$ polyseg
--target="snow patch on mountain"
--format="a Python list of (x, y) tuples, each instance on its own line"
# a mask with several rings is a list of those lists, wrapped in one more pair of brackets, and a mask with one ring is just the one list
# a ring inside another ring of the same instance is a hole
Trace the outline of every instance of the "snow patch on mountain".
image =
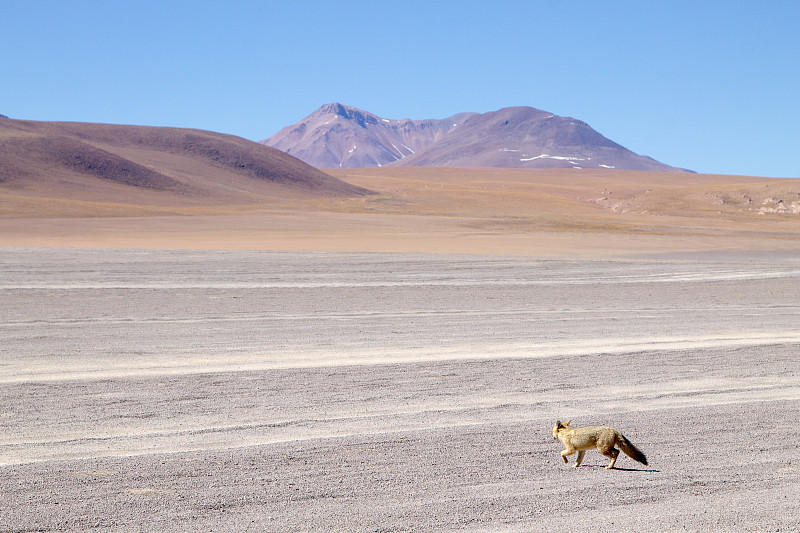
[(549, 159), (569, 161), (583, 161), (589, 158), (581, 158), (573, 156), (554, 156), (546, 154), (542, 154), (537, 156), (528, 158), (521, 158), (520, 161), (531, 161), (539, 159)]

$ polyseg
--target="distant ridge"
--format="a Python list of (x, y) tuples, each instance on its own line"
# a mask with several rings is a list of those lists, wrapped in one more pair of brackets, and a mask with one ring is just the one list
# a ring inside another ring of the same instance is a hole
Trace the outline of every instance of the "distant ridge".
[(613, 168), (628, 170), (683, 172), (688, 170), (666, 165), (646, 156), (641, 156), (606, 138), (582, 121), (529, 107), (510, 107), (487, 113), (463, 113), (439, 120), (389, 120), (356, 108), (333, 103), (323, 106), (299, 122), (260, 142), (281, 150), (319, 168), (358, 168), (390, 165), (399, 166), (447, 166), (521, 168)]
[(211, 202), (257, 203), (259, 198), (304, 197), (313, 198), (360, 196), (369, 192), (348, 184), (278, 150), (235, 136), (193, 129), (82, 123), (25, 121), (0, 118), (0, 185), (4, 190), (38, 196), (123, 202), (135, 196), (143, 198), (143, 194), (159, 203)]

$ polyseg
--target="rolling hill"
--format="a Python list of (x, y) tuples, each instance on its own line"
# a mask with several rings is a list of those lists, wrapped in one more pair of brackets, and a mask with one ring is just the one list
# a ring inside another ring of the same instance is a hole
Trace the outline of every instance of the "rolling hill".
[(318, 168), (357, 168), (387, 166), (493, 167), (498, 168), (583, 168), (678, 172), (686, 171), (637, 154), (606, 138), (582, 121), (529, 107), (510, 107), (487, 113), (462, 113), (440, 120), (389, 120), (355, 108), (334, 103), (325, 105), (298, 123), (287, 127), (261, 142), (284, 151)]
[(106, 212), (115, 204), (137, 203), (155, 205), (184, 206), (204, 204), (256, 204), (270, 199), (347, 197), (367, 194), (365, 190), (349, 185), (282, 152), (235, 136), (189, 129), (80, 123), (22, 121), (0, 117), (0, 193), (19, 197), (68, 199), (107, 205)]

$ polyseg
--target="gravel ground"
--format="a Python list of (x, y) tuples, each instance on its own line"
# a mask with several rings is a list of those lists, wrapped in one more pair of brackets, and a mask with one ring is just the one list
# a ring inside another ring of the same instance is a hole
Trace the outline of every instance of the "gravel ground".
[[(341, 253), (193, 252), (3, 248), (0, 259), (0, 531), (552, 531), (800, 531), (800, 327), (800, 261), (787, 256), (601, 261), (566, 261), (495, 257)], [(621, 456), (615, 470), (605, 470), (606, 459), (591, 450), (578, 470), (563, 464), (549, 431), (557, 417), (577, 425), (609, 424), (619, 429), (649, 457), (648, 467)]]

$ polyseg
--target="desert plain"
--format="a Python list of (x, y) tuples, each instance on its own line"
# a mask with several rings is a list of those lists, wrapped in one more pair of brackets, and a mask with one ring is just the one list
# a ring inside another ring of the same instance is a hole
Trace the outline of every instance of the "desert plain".
[[(0, 190), (0, 531), (721, 531), (800, 531), (800, 302), (800, 187), (797, 180), (659, 173), (386, 168), (328, 171), (375, 194), (351, 198), (228, 195), (212, 203), (147, 191), (122, 195), (123, 185), (110, 184), (100, 197), (81, 189), (64, 190), (55, 198), (33, 188)], [(563, 464), (550, 431), (556, 419), (618, 428), (648, 456), (647, 467), (621, 455), (614, 470), (602, 469), (607, 461), (591, 450), (579, 469)]]

